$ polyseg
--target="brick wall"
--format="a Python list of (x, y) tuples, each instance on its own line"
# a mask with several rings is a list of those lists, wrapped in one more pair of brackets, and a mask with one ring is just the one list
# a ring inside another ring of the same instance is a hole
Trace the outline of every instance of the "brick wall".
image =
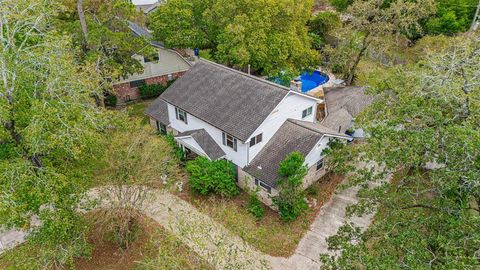
[[(126, 83), (121, 83), (113, 85), (113, 89), (117, 97), (119, 105), (127, 101), (139, 99), (140, 95), (138, 87), (130, 87), (130, 82), (124, 82)], [(145, 79), (145, 83), (148, 85), (153, 84), (160, 84), (166, 85), (168, 81), (168, 75), (161, 75), (163, 76), (158, 76)], [(182, 76), (185, 72), (172, 73), (173, 79), (176, 79)]]

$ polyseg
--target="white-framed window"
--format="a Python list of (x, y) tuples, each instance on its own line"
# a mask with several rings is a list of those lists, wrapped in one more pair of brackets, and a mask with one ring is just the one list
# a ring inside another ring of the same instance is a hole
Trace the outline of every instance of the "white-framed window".
[(302, 111), (302, 119), (308, 117), (306, 116), (310, 116), (312, 114), (313, 108), (312, 106)]
[(178, 120), (182, 121), (186, 124), (188, 124), (187, 117), (187, 113), (185, 111), (178, 108), (175, 108), (176, 118)]
[(167, 133), (166, 127), (165, 125), (158, 121), (156, 121), (157, 129), (160, 133), (166, 135)]
[(250, 143), (250, 147), (254, 146), (256, 144), (260, 143), (262, 141), (263, 133), (261, 133), (251, 138)]
[(237, 139), (231, 135), (227, 133), (223, 132), (222, 135), (222, 139), (223, 145), (227, 146), (231, 148), (235, 151), (237, 151)]
[(318, 161), (317, 160), (316, 167), (316, 171), (318, 171), (324, 168), (324, 160), (323, 158), (321, 159)]
[(266, 191), (267, 193), (271, 194), (271, 187), (267, 184), (258, 179), (255, 178), (255, 185), (260, 187)]

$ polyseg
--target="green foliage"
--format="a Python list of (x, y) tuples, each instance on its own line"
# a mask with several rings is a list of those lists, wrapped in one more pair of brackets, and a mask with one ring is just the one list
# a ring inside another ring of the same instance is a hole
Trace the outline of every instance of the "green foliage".
[(113, 94), (109, 94), (105, 99), (105, 105), (109, 106), (114, 107), (116, 106), (118, 101), (117, 96)]
[(339, 11), (346, 11), (346, 10), (350, 4), (351, 5), (354, 1), (355, 0), (329, 0), (330, 4), (334, 7)]
[[(311, 48), (311, 42), (306, 25), (312, 9), (312, 0), (302, 1), (285, 0), (280, 2), (272, 0), (264, 1), (256, 0), (252, 1), (238, 0), (233, 1), (211, 0), (172, 0), (159, 7), (150, 18), (152, 30), (156, 39), (163, 40), (168, 47), (184, 47), (208, 49), (213, 59), (226, 65), (238, 68), (243, 68), (250, 64), (252, 69), (262, 74), (270, 75), (282, 70), (289, 69), (298, 71), (317, 65), (319, 60), (317, 52)], [(282, 18), (281, 24), (277, 18)]]
[(315, 49), (321, 49), (325, 44), (325, 38), (328, 33), (341, 25), (340, 17), (338, 13), (334, 12), (320, 12), (313, 18), (308, 22), (309, 34), (312, 40), (312, 44)]
[(142, 72), (143, 68), (139, 61), (131, 57), (142, 47), (142, 52), (145, 56), (153, 53), (154, 49), (148, 45), (149, 41), (142, 37), (133, 36), (128, 25), (128, 21), (133, 21), (142, 25), (143, 17), (143, 13), (135, 9), (135, 6), (128, 1), (120, 0), (99, 1), (95, 0), (83, 0), (83, 6), (88, 33), (86, 37), (81, 28), (75, 0), (68, 0), (62, 2), (62, 8), (57, 8), (60, 12), (56, 18), (55, 26), (62, 31), (69, 34), (73, 39), (73, 47), (80, 52), (77, 55), (79, 61), (95, 66), (97, 70), (104, 79), (108, 81), (116, 81), (130, 74)]
[(249, 195), (249, 197), (248, 202), (246, 206), (247, 211), (251, 214), (258, 220), (262, 219), (263, 218), (265, 214), (265, 210), (263, 204), (258, 198), (258, 192), (255, 192)]
[(184, 164), (186, 160), (186, 156), (184, 151), (183, 150), (178, 144), (175, 140), (173, 133), (170, 132), (166, 135), (166, 139), (167, 141), (173, 149), (174, 153), (174, 155), (178, 161), (179, 161), (183, 164)]
[(239, 190), (235, 182), (235, 169), (233, 164), (226, 160), (211, 161), (204, 157), (198, 157), (194, 160), (188, 161), (186, 165), (186, 169), (189, 174), (189, 184), (192, 189), (202, 195), (218, 194), (219, 195), (229, 197), (233, 197), (239, 194)]
[(443, 34), (448, 35), (452, 35), (459, 32), (464, 32), (468, 30), (472, 22), (478, 2), (477, 0), (436, 0), (436, 14), (430, 18), (425, 23), (425, 29), (426, 33), (433, 35)]
[(280, 218), (285, 221), (293, 221), (305, 211), (309, 208), (304, 198), (304, 192), (302, 188), (303, 179), (307, 173), (307, 168), (304, 164), (304, 158), (302, 154), (298, 152), (292, 152), (291, 154), (287, 155), (283, 161), (279, 165), (278, 174), (283, 177), (279, 182), (279, 195), (272, 198), (273, 203), (278, 209)]
[[(390, 69), (385, 78), (376, 82), (370, 90), (376, 97), (375, 103), (356, 119), (356, 123), (372, 135), (367, 138), (367, 144), (356, 144), (356, 155), (341, 150), (346, 162), (350, 160), (365, 162), (373, 161), (386, 167), (379, 167), (376, 172), (368, 169), (357, 169), (352, 177), (354, 184), (361, 184), (359, 204), (349, 208), (348, 214), (361, 215), (378, 209), (374, 222), (365, 233), (347, 223), (340, 231), (338, 235), (328, 240), (331, 250), (341, 252), (340, 256), (323, 256), (324, 266), (328, 269), (350, 269), (354, 268), (377, 269), (475, 269), (479, 267), (478, 250), (480, 243), (480, 216), (478, 209), (480, 198), (480, 129), (480, 85), (474, 82), (480, 74), (480, 37), (473, 35), (453, 38), (451, 45), (444, 50), (427, 53), (419, 63)], [(383, 178), (390, 171), (397, 171), (393, 179), (369, 190), (365, 183)], [(425, 169), (431, 163), (436, 164), (435, 168)]]
[(140, 85), (139, 90), (140, 94), (142, 98), (149, 98), (158, 96), (164, 92), (167, 88), (169, 86), (165, 86), (162, 84), (145, 84), (141, 86)]

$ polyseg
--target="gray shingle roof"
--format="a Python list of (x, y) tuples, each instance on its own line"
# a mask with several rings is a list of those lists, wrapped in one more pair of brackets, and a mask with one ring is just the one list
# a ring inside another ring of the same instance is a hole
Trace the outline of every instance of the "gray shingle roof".
[(288, 93), (289, 89), (241, 72), (204, 60), (200, 60), (185, 74), (174, 82), (160, 97), (169, 103), (182, 109), (200, 119), (236, 137), (242, 141), (246, 141), (250, 136)]
[(205, 129), (196, 129), (198, 130), (193, 130), (181, 133), (180, 133), (175, 137), (185, 137), (189, 136), (193, 138), (200, 146), (202, 149), (208, 156), (211, 160), (216, 160), (226, 155), (225, 154), (225, 153), (221, 148), (208, 133)]
[(327, 109), (327, 115), (322, 122), (323, 125), (337, 132), (344, 133), (352, 124), (355, 117), (364, 109), (372, 103), (373, 97), (365, 94), (365, 87), (351, 86), (343, 87), (325, 88), (324, 91), (325, 101)]
[(168, 114), (168, 107), (167, 103), (163, 100), (159, 98), (157, 98), (150, 104), (144, 112), (147, 115), (162, 123), (166, 126), (170, 124)]
[(152, 40), (152, 36), (150, 32), (145, 28), (132, 21), (128, 21), (129, 28), (130, 28), (135, 36), (142, 37), (148, 40), (153, 45), (159, 47), (164, 47), (164, 44), (161, 42), (156, 41)]
[(292, 152), (297, 151), (301, 153), (305, 156), (309, 153), (325, 133), (319, 131), (323, 129), (328, 130), (321, 126), (317, 128), (318, 130), (310, 128), (310, 125), (305, 122), (296, 120), (288, 119), (255, 157), (250, 164), (243, 169), (245, 171), (251, 175), (261, 180), (271, 186), (276, 188), (279, 177), (278, 172), (279, 164), (286, 156)]

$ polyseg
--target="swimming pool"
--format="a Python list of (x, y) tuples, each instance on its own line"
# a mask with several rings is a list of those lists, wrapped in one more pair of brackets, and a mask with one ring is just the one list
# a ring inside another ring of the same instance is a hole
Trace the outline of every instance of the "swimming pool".
[(329, 80), (329, 76), (317, 70), (316, 70), (312, 72), (306, 72), (302, 74), (298, 77), (296, 78), (302, 81), (302, 92), (304, 93), (309, 91), (319, 86), (328, 82)]

